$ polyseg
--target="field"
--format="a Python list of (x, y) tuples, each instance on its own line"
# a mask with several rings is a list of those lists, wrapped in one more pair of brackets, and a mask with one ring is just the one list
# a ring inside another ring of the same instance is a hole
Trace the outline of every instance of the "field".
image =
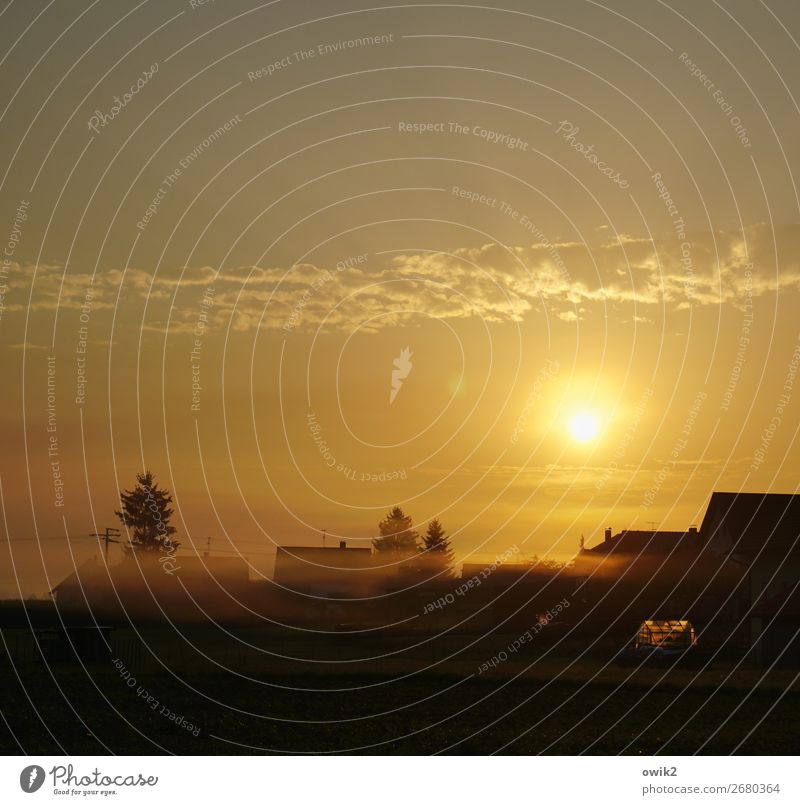
[[(365, 664), (331, 651), (320, 661), (320, 645), (315, 646), (316, 662), (269, 659), (254, 663), (228, 649), (230, 671), (212, 671), (213, 661), (190, 670), (177, 649), (168, 668), (139, 655), (81, 667), (73, 663), (3, 662), (0, 674), (3, 696), (0, 749), (3, 753), (142, 754), (355, 753), (418, 754), (441, 753), (668, 754), (789, 754), (800, 748), (800, 689), (791, 670), (764, 675), (761, 670), (718, 661), (709, 669), (628, 669), (609, 662), (606, 656), (569, 657), (544, 650), (536, 655), (513, 655), (487, 673), (478, 673), (479, 660), (504, 643), (499, 636), (494, 645), (454, 653), (454, 647), (423, 648), (417, 653), (405, 651)], [(156, 632), (147, 638), (159, 657), (169, 656)], [(224, 661), (221, 643), (215, 659), (211, 640), (204, 648), (214, 661)], [(299, 646), (282, 643), (279, 652), (299, 656)], [(200, 632), (187, 638), (194, 647), (201, 644)], [(348, 646), (331, 638), (331, 646)]]

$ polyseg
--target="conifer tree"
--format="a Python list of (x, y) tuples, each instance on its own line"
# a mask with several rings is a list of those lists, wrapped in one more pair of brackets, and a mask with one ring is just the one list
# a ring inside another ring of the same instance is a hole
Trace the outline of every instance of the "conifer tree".
[(424, 564), (429, 575), (444, 578), (450, 576), (452, 572), (453, 554), (448, 537), (439, 520), (435, 518), (429, 523), (423, 539)]
[(413, 523), (411, 517), (407, 516), (400, 507), (396, 506), (391, 510), (386, 518), (379, 523), (379, 536), (372, 541), (373, 547), (376, 552), (383, 554), (394, 554), (393, 558), (400, 559), (412, 556), (418, 553), (419, 549), (418, 536), (417, 532), (413, 530)]
[(121, 491), (121, 509), (114, 512), (127, 529), (129, 544), (123, 548), (128, 555), (138, 552), (153, 554), (172, 553), (181, 544), (171, 538), (177, 530), (169, 524), (174, 510), (170, 506), (172, 498), (168, 491), (158, 487), (151, 472), (147, 471), (136, 475), (137, 484), (134, 489)]

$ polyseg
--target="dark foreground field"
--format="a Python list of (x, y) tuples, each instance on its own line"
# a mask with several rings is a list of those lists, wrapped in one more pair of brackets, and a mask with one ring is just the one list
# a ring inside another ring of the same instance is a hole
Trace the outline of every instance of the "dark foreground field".
[(720, 689), (704, 684), (684, 690), (670, 683), (598, 681), (585, 685), (573, 678), (557, 681), (418, 674), (402, 678), (360, 674), (271, 676), (248, 680), (224, 673), (175, 677), (163, 672), (137, 674), (133, 687), (113, 669), (94, 670), (89, 678), (81, 669), (60, 669), (53, 679), (46, 667), (26, 667), (24, 689), (13, 670), (4, 662), (0, 677), (3, 693), (0, 750), (3, 754), (137, 754), (170, 753), (180, 754), (345, 752), (401, 754), (455, 753), (668, 754), (712, 753), (785, 754), (800, 751), (800, 694), (799, 690), (759, 689), (751, 693), (736, 687)]

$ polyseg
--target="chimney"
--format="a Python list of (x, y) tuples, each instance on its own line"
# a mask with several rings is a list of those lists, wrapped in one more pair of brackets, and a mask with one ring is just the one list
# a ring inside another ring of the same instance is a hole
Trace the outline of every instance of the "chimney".
[(605, 529), (605, 541), (610, 541), (612, 536), (612, 531), (611, 527), (609, 527)]
[(346, 549), (347, 545), (346, 541), (342, 540), (340, 540), (339, 544), (339, 548), (342, 549)]
[(698, 535), (698, 531), (697, 526), (693, 525), (690, 525), (688, 531), (689, 534), (693, 536), (697, 536)]

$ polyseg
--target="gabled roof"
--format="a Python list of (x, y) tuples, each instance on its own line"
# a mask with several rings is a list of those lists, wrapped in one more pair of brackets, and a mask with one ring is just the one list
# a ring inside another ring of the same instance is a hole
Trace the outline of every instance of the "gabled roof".
[(750, 556), (760, 553), (800, 553), (800, 495), (767, 493), (713, 492), (700, 530), (703, 543), (715, 541), (723, 545), (727, 544), (726, 553)]

